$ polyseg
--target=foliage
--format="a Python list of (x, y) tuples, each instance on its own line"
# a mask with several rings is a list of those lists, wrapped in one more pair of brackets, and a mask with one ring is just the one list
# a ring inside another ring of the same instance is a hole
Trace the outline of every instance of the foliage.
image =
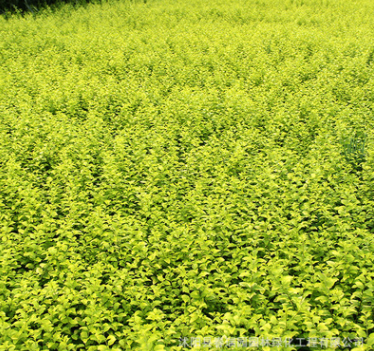
[(354, 350), (372, 350), (374, 338), (373, 307), (374, 274), (373, 265), (374, 198), (373, 107), (373, 1), (333, 0), (237, 0), (191, 1), (157, 0), (146, 4), (116, 1), (76, 8), (69, 4), (56, 11), (45, 9), (34, 15), (0, 17), (0, 299), (0, 350), (180, 350), (177, 338), (204, 336), (321, 337), (366, 338), (365, 345)]
[(348, 162), (352, 163), (356, 168), (357, 170), (362, 171), (362, 164), (365, 160), (366, 153), (365, 152), (365, 143), (367, 138), (366, 133), (362, 135), (355, 135), (349, 138), (342, 141), (343, 149), (343, 154)]
[(28, 11), (34, 14), (44, 7), (53, 6), (61, 6), (62, 3), (70, 3), (76, 5), (82, 5), (88, 2), (85, 0), (0, 0), (0, 13), (4, 14), (10, 12), (23, 12)]

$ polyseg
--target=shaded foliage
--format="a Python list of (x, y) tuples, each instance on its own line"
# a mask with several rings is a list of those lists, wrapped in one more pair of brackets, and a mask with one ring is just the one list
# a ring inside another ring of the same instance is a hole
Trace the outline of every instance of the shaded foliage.
[(54, 7), (58, 6), (62, 4), (83, 5), (92, 2), (97, 2), (97, 0), (0, 0), (0, 14), (18, 12), (24, 13), (26, 12), (37, 13), (41, 9), (47, 6)]

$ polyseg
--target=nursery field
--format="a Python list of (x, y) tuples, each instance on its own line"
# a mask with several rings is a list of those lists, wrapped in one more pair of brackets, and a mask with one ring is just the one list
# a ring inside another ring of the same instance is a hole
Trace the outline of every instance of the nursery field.
[[(374, 350), (374, 26), (374, 2), (370, 0), (153, 0), (135, 2), (124, 0), (95, 3), (83, 6), (61, 5), (59, 9), (0, 17), (0, 351), (25, 350), (173, 350), (196, 349), (265, 350), (333, 350), (337, 348), (359, 351)], [(309, 346), (301, 349), (295, 339), (307, 341)]]

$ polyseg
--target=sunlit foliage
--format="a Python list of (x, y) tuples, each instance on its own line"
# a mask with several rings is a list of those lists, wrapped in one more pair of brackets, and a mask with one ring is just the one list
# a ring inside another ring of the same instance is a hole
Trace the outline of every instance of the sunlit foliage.
[(56, 12), (48, 10), (0, 19), (0, 350), (178, 350), (179, 337), (213, 336), (314, 337), (365, 338), (365, 345), (354, 350), (371, 350), (374, 338), (373, 307), (374, 156), (373, 152), (374, 100), (374, 3), (370, 0), (238, 0), (190, 1), (158, 0), (145, 2), (109, 2), (77, 8), (67, 4)]

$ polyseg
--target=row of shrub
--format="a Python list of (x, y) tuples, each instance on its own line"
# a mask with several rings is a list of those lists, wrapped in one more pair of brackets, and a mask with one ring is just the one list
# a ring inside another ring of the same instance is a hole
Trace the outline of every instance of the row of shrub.
[(179, 338), (208, 337), (316, 338), (365, 339), (365, 345), (353, 345), (355, 351), (373, 351), (374, 259), (374, 89), (372, 0), (345, 0), (159, 0), (144, 4), (121, 1), (72, 9), (69, 5), (50, 15), (48, 11), (0, 20), (0, 351), (102, 350), (180, 350)]

